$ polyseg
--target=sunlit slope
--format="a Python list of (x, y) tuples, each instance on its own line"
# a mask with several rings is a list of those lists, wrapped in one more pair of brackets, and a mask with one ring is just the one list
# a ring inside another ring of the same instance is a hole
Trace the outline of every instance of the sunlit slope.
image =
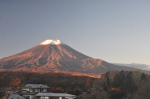
[(67, 45), (62, 43), (59, 41), (55, 41), (55, 42), (52, 40), (47, 40), (34, 47), (22, 52), (17, 54), (0, 60), (0, 69), (5, 69), (31, 71), (40, 71), (44, 72), (48, 71), (52, 71), (68, 72), (88, 73), (105, 73), (106, 71), (113, 70), (139, 70), (132, 68), (123, 66), (119, 66), (112, 64), (109, 63), (100, 59), (95, 59), (85, 55), (75, 50)]

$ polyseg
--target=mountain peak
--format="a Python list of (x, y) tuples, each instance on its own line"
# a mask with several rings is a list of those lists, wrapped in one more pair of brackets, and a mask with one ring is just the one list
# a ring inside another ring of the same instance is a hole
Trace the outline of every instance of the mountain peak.
[(72, 73), (77, 73), (75, 74), (84, 73), (93, 73), (97, 75), (97, 74), (106, 72), (110, 70), (140, 70), (129, 67), (119, 66), (108, 63), (100, 59), (95, 59), (85, 55), (75, 50), (69, 46), (61, 42), (60, 40), (49, 39), (44, 41), (38, 45), (33, 47), (29, 49), (14, 55), (1, 59), (0, 60), (0, 71), (5, 70), (11, 70), (18, 71), (16, 70), (23, 71), (44, 72), (53, 72)]
[(57, 40), (50, 39), (46, 40), (39, 44), (43, 45), (47, 45), (50, 44), (55, 45), (62, 44), (60, 40)]

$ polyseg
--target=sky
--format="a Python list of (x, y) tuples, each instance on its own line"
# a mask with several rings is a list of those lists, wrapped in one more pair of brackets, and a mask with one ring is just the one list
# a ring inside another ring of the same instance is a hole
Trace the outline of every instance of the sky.
[(74, 49), (84, 54), (93, 58), (100, 59), (113, 63), (134, 63), (145, 64), (150, 65), (150, 4), (150, 0), (0, 0), (0, 59), (6, 57), (13, 55), (33, 47), (47, 39), (58, 39), (64, 43), (68, 45)]

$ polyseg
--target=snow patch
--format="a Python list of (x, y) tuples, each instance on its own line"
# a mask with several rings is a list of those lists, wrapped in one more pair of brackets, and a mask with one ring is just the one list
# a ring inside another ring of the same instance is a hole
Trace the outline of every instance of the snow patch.
[(43, 45), (47, 45), (49, 44), (56, 45), (61, 44), (61, 41), (59, 40), (53, 40), (50, 39), (46, 40), (39, 44)]

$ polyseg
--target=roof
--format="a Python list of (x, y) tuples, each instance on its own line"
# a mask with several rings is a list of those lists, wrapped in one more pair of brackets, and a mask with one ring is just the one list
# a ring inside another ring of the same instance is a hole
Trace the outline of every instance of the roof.
[(59, 97), (57, 96), (62, 97), (76, 97), (76, 95), (69, 94), (65, 93), (39, 93), (34, 96), (48, 96)]
[(34, 95), (38, 93), (39, 92), (32, 92), (25, 90), (21, 90), (16, 92), (17, 94), (30, 95)]
[(24, 88), (50, 88), (48, 86), (40, 84), (28, 84), (23, 87)]
[(13, 94), (11, 95), (10, 95), (8, 99), (12, 99), (12, 98), (16, 99), (20, 98), (18, 99), (25, 99), (25, 98), (17, 94)]

